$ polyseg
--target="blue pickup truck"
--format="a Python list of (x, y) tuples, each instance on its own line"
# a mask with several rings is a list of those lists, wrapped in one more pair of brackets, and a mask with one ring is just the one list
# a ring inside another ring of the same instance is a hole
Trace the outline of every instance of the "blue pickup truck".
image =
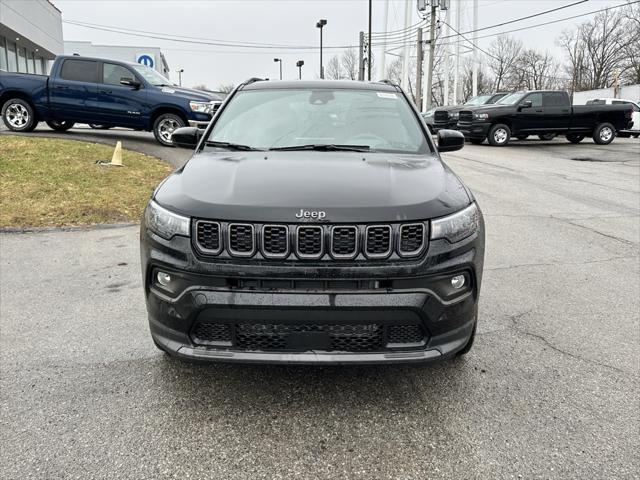
[(49, 76), (30, 74), (0, 72), (0, 103), (3, 121), (10, 130), (18, 132), (29, 132), (36, 128), (38, 122), (43, 121), (56, 131), (66, 131), (76, 123), (84, 123), (106, 127), (123, 127), (153, 132), (157, 141), (166, 146), (172, 146), (172, 134), (175, 129), (186, 125), (203, 126), (208, 123), (221, 103), (221, 98), (211, 93), (178, 87), (154, 70), (140, 64), (76, 56), (60, 56), (55, 60)]

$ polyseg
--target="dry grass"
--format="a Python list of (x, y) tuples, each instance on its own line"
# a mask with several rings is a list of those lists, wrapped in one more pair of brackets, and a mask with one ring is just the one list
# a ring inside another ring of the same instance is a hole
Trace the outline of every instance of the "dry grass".
[(0, 227), (40, 227), (65, 226), (138, 221), (154, 188), (171, 170), (170, 166), (156, 158), (129, 151), (123, 151), (123, 167), (98, 166), (94, 163), (98, 160), (110, 161), (113, 151), (112, 147), (81, 142), (56, 139), (1, 135), (0, 140)]

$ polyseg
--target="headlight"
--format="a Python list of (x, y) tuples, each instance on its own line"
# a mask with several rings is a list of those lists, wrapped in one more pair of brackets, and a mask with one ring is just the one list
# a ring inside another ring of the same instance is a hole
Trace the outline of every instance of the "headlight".
[(445, 239), (451, 243), (455, 243), (468, 237), (477, 231), (479, 224), (479, 210), (474, 202), (471, 205), (456, 213), (448, 216), (433, 220), (431, 223), (431, 239)]
[(168, 240), (177, 235), (190, 237), (190, 219), (173, 213), (162, 207), (152, 200), (148, 204), (145, 210), (145, 220), (147, 227), (155, 233)]
[(192, 111), (200, 113), (212, 114), (214, 107), (214, 103), (208, 102), (190, 101), (189, 104)]
[(475, 120), (486, 120), (489, 118), (489, 114), (487, 113), (475, 113), (474, 112), (473, 117)]
[(455, 119), (454, 120), (459, 118), (459, 112), (455, 112), (457, 113), (451, 113), (449, 114), (451, 119)]

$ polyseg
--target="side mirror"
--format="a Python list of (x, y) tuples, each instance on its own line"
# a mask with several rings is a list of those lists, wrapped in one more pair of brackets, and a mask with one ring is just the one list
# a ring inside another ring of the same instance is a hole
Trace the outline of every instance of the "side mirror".
[(530, 100), (525, 100), (527, 101), (523, 101), (520, 105), (521, 110), (522, 109), (527, 108), (532, 108), (532, 101)]
[(451, 130), (443, 129), (438, 132), (437, 137), (438, 148), (439, 152), (450, 152), (459, 150), (463, 148), (465, 144), (465, 139), (464, 135), (460, 132), (455, 130)]
[(120, 78), (120, 84), (133, 87), (133, 88), (138, 89), (141, 87), (141, 83), (134, 79), (125, 77)]
[(203, 131), (195, 127), (182, 127), (175, 130), (172, 134), (172, 143), (176, 146), (181, 148), (194, 149), (197, 145), (202, 135)]

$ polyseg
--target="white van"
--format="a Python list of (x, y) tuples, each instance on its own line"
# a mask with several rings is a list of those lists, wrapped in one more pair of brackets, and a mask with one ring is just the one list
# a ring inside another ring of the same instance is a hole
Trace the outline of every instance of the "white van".
[(633, 111), (632, 118), (633, 124), (630, 129), (618, 132), (619, 137), (628, 137), (632, 136), (636, 138), (640, 137), (640, 106), (638, 102), (623, 99), (611, 98), (600, 98), (588, 100), (585, 104), (589, 105), (610, 105), (631, 104), (633, 107)]

